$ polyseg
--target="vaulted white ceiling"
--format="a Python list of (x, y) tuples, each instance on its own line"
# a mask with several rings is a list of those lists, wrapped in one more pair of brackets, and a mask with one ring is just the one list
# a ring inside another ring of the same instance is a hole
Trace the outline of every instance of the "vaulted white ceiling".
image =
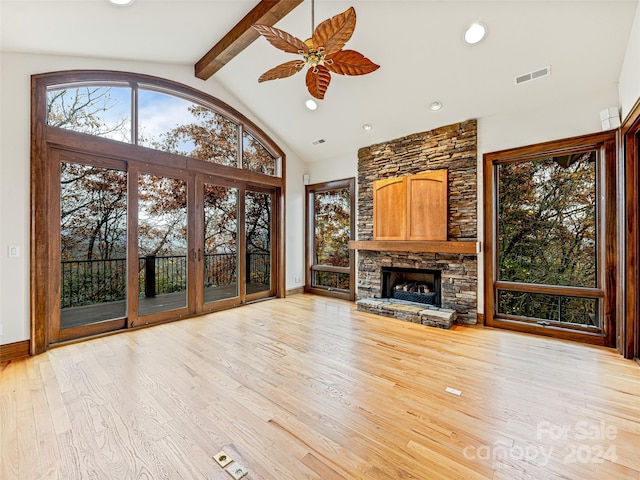
[[(258, 84), (257, 78), (269, 68), (295, 58), (272, 47), (263, 38), (256, 41), (213, 77), (222, 84), (306, 162), (353, 155), (360, 147), (463, 120), (545, 107), (556, 116), (567, 99), (575, 102), (617, 85), (638, 0), (576, 1), (488, 1), (316, 0), (316, 23), (354, 6), (357, 13), (357, 27), (346, 47), (359, 51), (381, 66), (377, 72), (361, 77), (334, 76), (325, 98), (314, 112), (305, 109), (304, 102), (308, 97), (303, 72), (289, 78)], [(258, 0), (137, 0), (129, 7), (115, 7), (102, 0), (0, 0), (1, 51), (172, 63), (192, 66), (256, 4)], [(311, 32), (311, 1), (306, 0), (276, 26), (304, 40)], [(464, 30), (475, 21), (489, 27), (485, 41), (471, 47), (463, 41)], [(550, 65), (551, 76), (515, 87), (515, 76)], [(433, 113), (427, 106), (436, 99), (444, 104), (442, 110)], [(361, 128), (366, 122), (374, 127), (369, 133)], [(322, 138), (326, 142), (314, 147), (313, 142)]]

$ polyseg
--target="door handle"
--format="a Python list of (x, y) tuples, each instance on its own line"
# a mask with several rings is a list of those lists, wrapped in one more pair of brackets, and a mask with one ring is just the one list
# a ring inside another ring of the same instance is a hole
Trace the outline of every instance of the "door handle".
[(203, 254), (202, 249), (198, 249), (198, 261), (202, 261), (203, 257)]

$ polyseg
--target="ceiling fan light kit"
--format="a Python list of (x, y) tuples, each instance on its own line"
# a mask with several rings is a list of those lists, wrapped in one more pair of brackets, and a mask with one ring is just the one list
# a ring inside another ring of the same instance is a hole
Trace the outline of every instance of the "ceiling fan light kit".
[(309, 92), (313, 97), (323, 100), (331, 79), (331, 73), (343, 75), (364, 75), (376, 70), (380, 67), (357, 51), (342, 49), (351, 37), (354, 31), (356, 23), (355, 8), (351, 7), (347, 10), (321, 23), (313, 30), (312, 37), (302, 41), (286, 32), (270, 26), (253, 24), (253, 27), (275, 47), (286, 52), (301, 55), (303, 60), (293, 60), (272, 68), (259, 77), (259, 82), (289, 77), (300, 71), (307, 65), (306, 84)]

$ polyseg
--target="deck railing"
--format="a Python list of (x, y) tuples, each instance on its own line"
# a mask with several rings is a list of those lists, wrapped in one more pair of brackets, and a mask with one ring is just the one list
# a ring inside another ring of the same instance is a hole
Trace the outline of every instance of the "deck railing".
[[(61, 308), (66, 308), (125, 300), (126, 296), (126, 258), (107, 260), (66, 260), (61, 262)], [(186, 290), (187, 286), (187, 256), (148, 256), (139, 258), (138, 265), (139, 295), (148, 297)], [(204, 288), (229, 285), (237, 282), (236, 254), (232, 253), (204, 255)], [(270, 280), (270, 255), (261, 253), (247, 253), (247, 282), (269, 284)]]
[(99, 260), (78, 260), (61, 262), (61, 308), (66, 308), (86, 305), (124, 300), (126, 295), (126, 259)]

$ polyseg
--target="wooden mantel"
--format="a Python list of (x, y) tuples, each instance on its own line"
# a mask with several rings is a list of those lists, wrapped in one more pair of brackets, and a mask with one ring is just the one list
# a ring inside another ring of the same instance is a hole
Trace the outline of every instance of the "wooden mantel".
[(383, 251), (421, 253), (437, 253), (460, 254), (476, 254), (480, 253), (480, 242), (464, 241), (400, 241), (396, 240), (378, 241), (366, 241), (356, 240), (349, 242), (349, 250)]

